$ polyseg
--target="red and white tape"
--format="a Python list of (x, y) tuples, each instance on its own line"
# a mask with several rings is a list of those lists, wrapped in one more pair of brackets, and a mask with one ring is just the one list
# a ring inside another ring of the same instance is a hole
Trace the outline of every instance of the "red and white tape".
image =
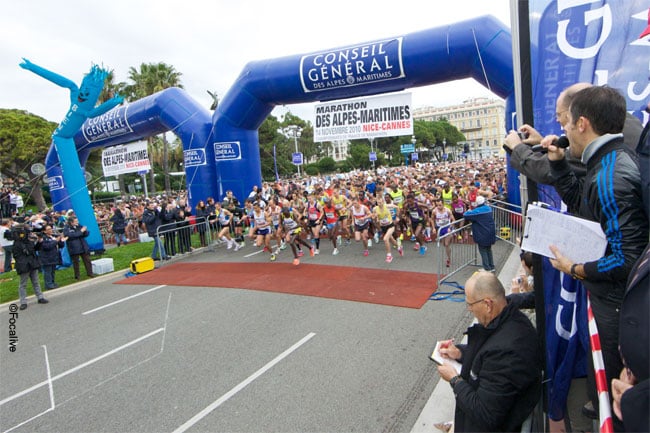
[(596, 323), (593, 314), (590, 301), (588, 295), (587, 299), (588, 313), (588, 324), (593, 363), (595, 371), (596, 386), (598, 394), (600, 431), (602, 433), (613, 433), (613, 423), (610, 404), (608, 386), (601, 349), (600, 340)]

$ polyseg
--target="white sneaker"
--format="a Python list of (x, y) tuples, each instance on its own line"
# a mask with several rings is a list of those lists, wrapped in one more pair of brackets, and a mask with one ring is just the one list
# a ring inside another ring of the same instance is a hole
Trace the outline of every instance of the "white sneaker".
[(372, 247), (372, 240), (369, 239), (367, 243), (368, 248), (369, 247)]
[(342, 237), (343, 236), (339, 235), (337, 237), (337, 246), (341, 246), (342, 242)]
[(335, 248), (332, 253), (332, 255), (338, 255), (339, 253), (339, 252), (338, 248)]
[(379, 234), (377, 231), (374, 235), (374, 242), (378, 244), (379, 242)]
[(241, 247), (242, 248), (243, 245), (235, 242), (234, 251), (238, 251)]
[(319, 249), (315, 249), (314, 253), (315, 255), (319, 255)]
[(227, 249), (229, 250), (232, 249), (233, 245), (234, 242), (232, 241), (228, 241)]

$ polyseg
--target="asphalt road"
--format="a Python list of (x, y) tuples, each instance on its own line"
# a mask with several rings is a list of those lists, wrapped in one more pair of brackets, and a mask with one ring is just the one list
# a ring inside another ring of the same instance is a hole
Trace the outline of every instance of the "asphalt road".
[[(1, 306), (0, 315), (5, 343), (0, 355), (0, 431), (123, 432), (410, 432), (439, 378), (428, 356), (435, 340), (461, 336), (471, 319), (462, 302), (429, 301), (419, 310), (293, 295), (235, 289), (112, 284), (125, 277), (119, 272), (48, 293), (50, 304), (37, 306), (32, 299), (27, 310), (10, 315), (11, 303)], [(321, 246), (322, 255), (303, 260), (366, 267), (384, 267), (384, 254), (375, 245), (369, 258), (362, 257), (360, 245), (351, 245), (338, 256), (331, 256), (331, 246)], [(220, 246), (212, 251), (194, 252), (177, 260), (187, 261), (249, 261), (253, 264), (269, 258), (250, 245), (235, 253)], [(433, 272), (434, 252), (431, 248), (424, 258), (411, 251), (391, 264), (395, 269)], [(14, 353), (10, 351), (9, 329), (13, 323), (17, 336)], [(497, 262), (509, 252), (505, 243), (495, 250)], [(277, 260), (291, 260), (284, 251)], [(205, 279), (218, 279), (219, 275), (206, 275)]]

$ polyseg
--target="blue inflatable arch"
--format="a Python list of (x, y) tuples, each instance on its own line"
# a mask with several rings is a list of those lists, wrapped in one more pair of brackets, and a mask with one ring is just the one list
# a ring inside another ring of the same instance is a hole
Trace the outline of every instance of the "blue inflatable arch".
[[(210, 196), (220, 199), (231, 189), (237, 197), (245, 197), (253, 186), (261, 184), (258, 128), (276, 105), (332, 100), (379, 94), (471, 77), (507, 101), (507, 112), (511, 112), (514, 91), (511, 36), (509, 30), (494, 17), (484, 16), (470, 20), (395, 37), (306, 54), (251, 62), (246, 65), (231, 89), (226, 93), (213, 114), (199, 105), (181, 89), (171, 88), (124, 106), (117, 107), (100, 117), (88, 120), (74, 138), (83, 167), (90, 149), (127, 143), (167, 131), (173, 131), (183, 142), (188, 195), (191, 204)], [(61, 176), (56, 150), (51, 149), (45, 162), (55, 209), (71, 208), (66, 187), (57, 183)], [(229, 149), (229, 157), (215, 156), (215, 147)]]

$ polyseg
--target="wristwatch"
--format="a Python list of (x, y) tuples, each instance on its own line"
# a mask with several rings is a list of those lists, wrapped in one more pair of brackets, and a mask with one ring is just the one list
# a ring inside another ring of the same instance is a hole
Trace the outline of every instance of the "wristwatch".
[(457, 376), (452, 377), (449, 382), (453, 389), (458, 382), (458, 381), (462, 380), (462, 377), (459, 375), (455, 375)]
[(575, 263), (571, 266), (570, 270), (570, 274), (572, 278), (579, 280), (583, 280), (584, 278), (576, 273), (576, 268), (578, 264), (576, 263)]

